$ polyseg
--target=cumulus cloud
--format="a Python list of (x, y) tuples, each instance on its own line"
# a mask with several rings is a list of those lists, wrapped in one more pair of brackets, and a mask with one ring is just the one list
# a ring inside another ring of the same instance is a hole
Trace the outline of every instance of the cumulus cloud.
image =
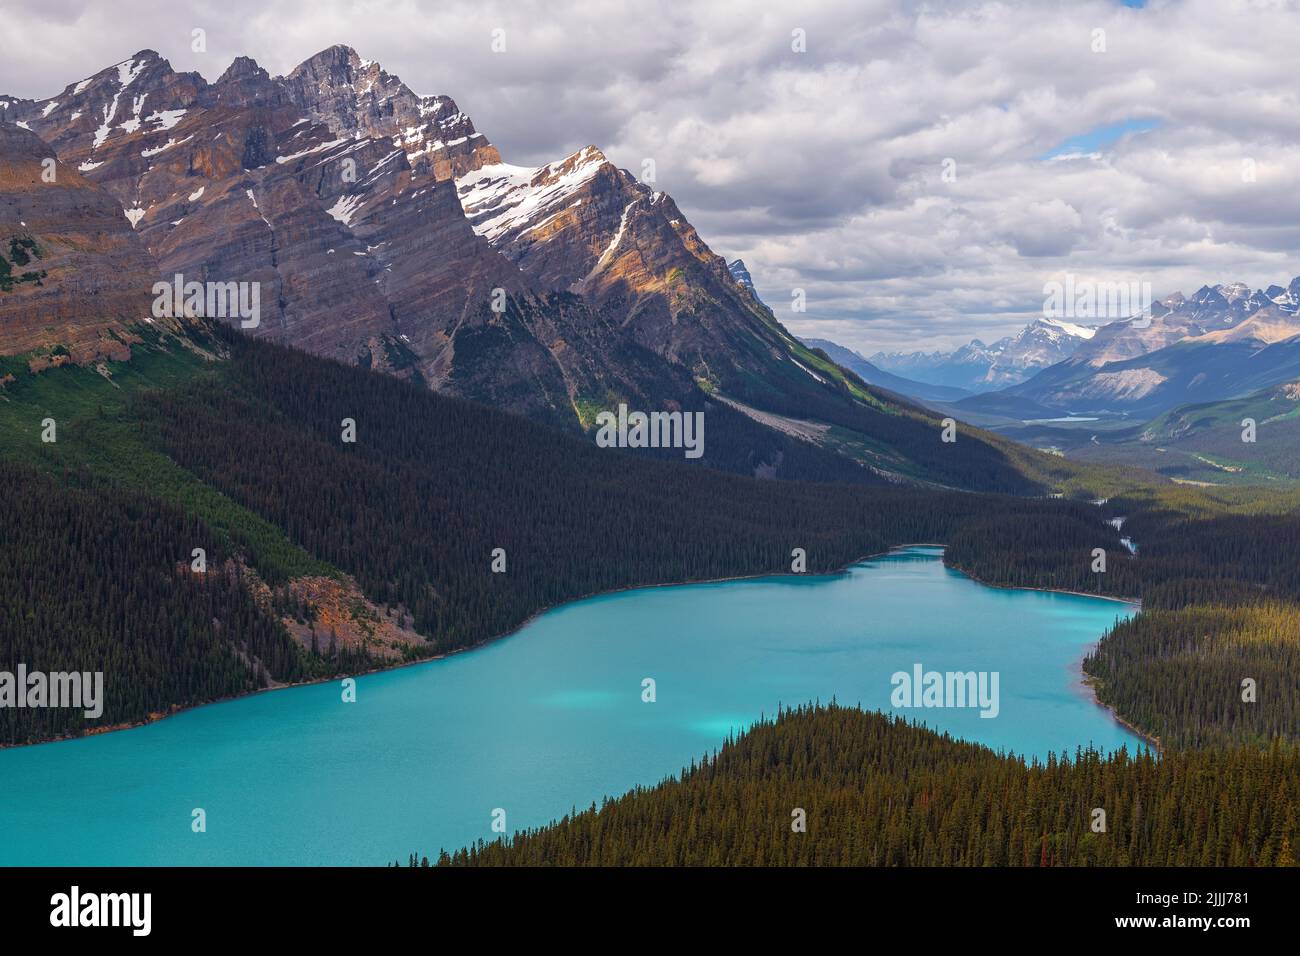
[[(1300, 12), (1294, 3), (1152, 0), (1139, 10), (1108, 0), (969, 2), (826, 0), (796, 3), (670, 2), (331, 0), (174, 0), (170, 3), (57, 1), (11, 11), (0, 39), (0, 92), (47, 97), (81, 75), (148, 47), (212, 80), (240, 53), (281, 74), (330, 43), (348, 43), (421, 92), (450, 94), (512, 163), (541, 164), (595, 142), (617, 163), (635, 171), (653, 157), (658, 187), (670, 192), (718, 253), (745, 258), (759, 290), (794, 332), (833, 338), (859, 350), (929, 348), (1007, 334), (1041, 312), (1044, 283), (1064, 276), (1150, 283), (1156, 295), (1237, 279), (1259, 286), (1300, 274), (1300, 121), (1292, 61), (1300, 36)], [(1088, 143), (1095, 130), (1130, 127), (1132, 131), (1060, 153), (1065, 143)], [(790, 313), (791, 289), (806, 290), (808, 313)], [(207, 53), (190, 50), (194, 28), (207, 31)], [(492, 30), (505, 30), (506, 51), (492, 53)]]

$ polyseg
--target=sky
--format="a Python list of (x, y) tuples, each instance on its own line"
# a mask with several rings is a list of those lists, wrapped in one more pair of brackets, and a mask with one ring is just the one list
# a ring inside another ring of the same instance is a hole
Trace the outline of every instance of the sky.
[[(1300, 46), (1300, 5), (1282, 0), (1085, 0), (1005, 2), (838, 0), (775, 2), (380, 0), (0, 0), (0, 93), (41, 99), (144, 48), (213, 80), (241, 53), (279, 75), (332, 43), (346, 43), (421, 93), (449, 94), (511, 163), (540, 166), (594, 143), (615, 163), (638, 173), (653, 158), (657, 188), (669, 192), (716, 253), (745, 260), (761, 295), (795, 334), (829, 338), (863, 352), (950, 348), (976, 337), (990, 342), (1041, 316), (1048, 282), (1148, 283), (1155, 297), (1231, 281), (1262, 287), (1300, 275), (1300, 119), (1294, 58)], [(205, 51), (191, 49), (195, 29), (204, 30)], [(799, 289), (807, 311), (793, 311)]]

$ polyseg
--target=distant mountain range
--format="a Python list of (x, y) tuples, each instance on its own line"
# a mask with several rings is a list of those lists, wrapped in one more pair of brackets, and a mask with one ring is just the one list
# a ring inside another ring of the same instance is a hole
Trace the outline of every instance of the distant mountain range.
[(932, 385), (942, 385), (975, 392), (991, 391), (1023, 382), (1037, 372), (1068, 358), (1093, 337), (1096, 328), (1050, 318), (1041, 318), (1032, 322), (1014, 336), (1008, 336), (988, 345), (977, 339), (951, 352), (876, 352), (868, 360), (882, 370)]
[(1149, 418), (1184, 404), (1211, 402), (1238, 397), (1300, 376), (1300, 281), (1298, 277), (1285, 286), (1252, 291), (1242, 283), (1203, 287), (1189, 297), (1177, 293), (1155, 303), (1142, 315), (1109, 323), (1076, 348), (1071, 356), (1022, 382), (995, 393), (971, 397), (957, 404), (958, 409), (1026, 418), (1056, 415)]
[(857, 374), (867, 383), (904, 395), (924, 400), (943, 401), (957, 401), (971, 394), (967, 390), (950, 386), (934, 385), (893, 374), (878, 367), (858, 353), (825, 339), (809, 338), (802, 340), (810, 347), (820, 349), (833, 361)]

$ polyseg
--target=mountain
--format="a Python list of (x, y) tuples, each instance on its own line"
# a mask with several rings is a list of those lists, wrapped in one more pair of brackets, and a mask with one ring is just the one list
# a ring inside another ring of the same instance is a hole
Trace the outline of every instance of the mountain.
[[(710, 250), (668, 194), (654, 190), (611, 162), (593, 145), (538, 169), (499, 164), (480, 166), (455, 180), (461, 204), (475, 232), (515, 265), (536, 288), (579, 295), (596, 315), (625, 329), (635, 343), (687, 369), (698, 382), (712, 390), (732, 389), (738, 375), (776, 381), (780, 376), (779, 363), (791, 364), (793, 340), (749, 289), (735, 280), (725, 261)], [(811, 383), (812, 371), (794, 373)]]
[(1300, 369), (1300, 281), (1297, 277), (1285, 288), (1276, 285), (1252, 292), (1242, 283), (1201, 288), (1189, 298), (1178, 292), (1155, 304), (1143, 315), (1107, 324), (1067, 359), (996, 395), (976, 396), (963, 401), (956, 407), (973, 412), (990, 410), (995, 406), (1013, 414), (1018, 402), (1039, 418), (1044, 408), (1067, 414), (1148, 418), (1183, 404), (1213, 402), (1240, 396), (1296, 377)]
[(90, 363), (129, 356), (130, 343), (139, 339), (130, 328), (149, 317), (155, 268), (149, 254), (112, 198), (94, 187), (72, 168), (50, 179), (51, 151), (34, 133), (13, 125), (0, 124), (0, 251), (0, 334), (11, 353), (30, 353), (32, 364)]
[(592, 409), (624, 402), (651, 408), (692, 395), (693, 375), (638, 344), (615, 307), (598, 314), (583, 299), (523, 270), (477, 235), (460, 206), (454, 177), (500, 162), (499, 153), (448, 96), (417, 96), (382, 68), (337, 45), (307, 60), (286, 77), (272, 77), (249, 58), (239, 57), (215, 83), (173, 71), (164, 59), (147, 49), (42, 101), (6, 100), (5, 118), (37, 132), (59, 152), (60, 170), (73, 169), (111, 194), (166, 277), (258, 284), (262, 315), (252, 334), (425, 382), (436, 389), (494, 404), (572, 429), (591, 426)]
[(810, 338), (803, 341), (810, 347), (820, 349), (833, 361), (858, 375), (868, 384), (918, 399), (949, 402), (956, 401), (971, 394), (965, 390), (951, 387), (932, 385), (893, 374), (880, 369), (858, 353), (825, 339)]
[[(576, 309), (571, 342), (557, 343), (552, 326), (567, 305), (535, 294), (518, 271), (473, 236), (447, 176), (500, 157), (448, 97), (416, 97), (397, 80), (346, 47), (331, 47), (282, 78), (273, 78), (247, 58), (238, 58), (214, 85), (195, 74), (178, 74), (150, 50), (70, 86), (49, 101), (11, 104), (5, 116), (31, 127), (58, 151), (61, 168), (72, 167), (113, 195), (166, 277), (260, 284), (261, 322), (251, 333), (298, 346), (320, 355), (363, 364), (545, 418), (572, 420), (572, 394), (609, 388), (640, 398), (641, 384), (599, 364), (610, 331)], [(511, 296), (512, 308), (499, 315), (490, 308), (494, 288)], [(495, 334), (509, 336), (509, 349), (493, 348)]]
[(728, 263), (728, 269), (733, 277), (752, 295), (757, 299), (758, 297), (751, 275), (747, 269), (742, 259), (737, 259)]
[[(709, 410), (708, 465), (756, 475), (873, 482), (913, 481), (991, 490), (1030, 491), (1041, 487), (1025, 454), (971, 428), (959, 447), (941, 445), (935, 416), (870, 386), (801, 344), (710, 249), (671, 198), (614, 165), (594, 145), (537, 168), (509, 165), (448, 96), (417, 96), (396, 78), (346, 46), (333, 46), (278, 78), (241, 56), (212, 84), (196, 73), (179, 73), (149, 49), (70, 85), (46, 101), (4, 98), (3, 119), (44, 139), (68, 183), (82, 180), (108, 193), (156, 265), (156, 276), (259, 294), (258, 315), (219, 315), (252, 335), (425, 384), (438, 391), (505, 408), (572, 432), (592, 432), (597, 412), (617, 407)], [(30, 342), (0, 334), (0, 353), (21, 353)]]
[(1024, 381), (1036, 372), (1068, 358), (1093, 337), (1095, 329), (1053, 318), (1041, 318), (1032, 322), (1014, 336), (1008, 336), (988, 345), (976, 339), (951, 352), (875, 353), (869, 360), (879, 368), (927, 383), (980, 392), (993, 390)]
[(1262, 309), (1278, 309), (1294, 314), (1300, 283), (1293, 282), (1291, 291), (1274, 285), (1267, 291), (1253, 292), (1243, 283), (1201, 287), (1190, 298), (1179, 292), (1153, 304), (1140, 315), (1104, 325), (1089, 342), (1075, 351), (1071, 359), (1096, 367), (1145, 355), (1189, 338), (1196, 338), (1229, 330)]

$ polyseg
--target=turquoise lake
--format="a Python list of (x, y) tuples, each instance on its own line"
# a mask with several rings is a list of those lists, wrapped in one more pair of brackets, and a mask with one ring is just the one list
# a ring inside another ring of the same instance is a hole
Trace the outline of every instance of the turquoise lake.
[[(1079, 660), (1108, 627), (1136, 610), (1130, 605), (1069, 595), (987, 588), (943, 567), (939, 548), (913, 547), (863, 562), (836, 576), (771, 578), (634, 590), (585, 600), (549, 611), (509, 638), (449, 658), (358, 678), (356, 703), (342, 703), (339, 682), (280, 690), (195, 709), (145, 727), (70, 741), (0, 751), (0, 865), (377, 864), (490, 838), (493, 809), (504, 808), (510, 830), (537, 825), (640, 784), (654, 784), (765, 714), (815, 699), (895, 712), (999, 749), (1040, 756), (1091, 744), (1105, 750), (1143, 747), (1080, 685)], [(927, 671), (998, 671), (1001, 708), (996, 719), (981, 718), (975, 708), (893, 710), (891, 675), (920, 663)], [(191, 832), (192, 809), (206, 810), (206, 833)], [(655, 679), (657, 701), (642, 702), (642, 679)]]

